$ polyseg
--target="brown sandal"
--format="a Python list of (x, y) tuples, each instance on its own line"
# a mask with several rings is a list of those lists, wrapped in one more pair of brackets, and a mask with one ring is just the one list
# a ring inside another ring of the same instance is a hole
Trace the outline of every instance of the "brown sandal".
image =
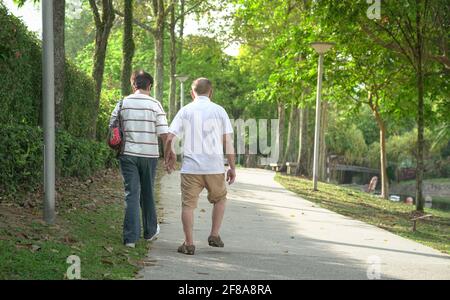
[(194, 245), (188, 246), (184, 243), (178, 248), (178, 252), (181, 253), (188, 255), (194, 255), (195, 253), (195, 247)]
[(209, 246), (214, 247), (224, 248), (224, 244), (220, 237), (221, 236), (214, 237), (216, 236), (210, 236), (208, 239)]

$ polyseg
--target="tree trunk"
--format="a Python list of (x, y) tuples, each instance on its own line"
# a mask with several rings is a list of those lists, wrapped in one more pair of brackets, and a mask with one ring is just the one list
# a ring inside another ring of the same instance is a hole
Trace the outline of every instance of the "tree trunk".
[(154, 72), (155, 78), (154, 95), (157, 100), (163, 103), (164, 93), (164, 34), (166, 14), (165, 9), (165, 1), (161, 0), (156, 0), (155, 13), (155, 25), (153, 33), (154, 41), (154, 47), (155, 51), (154, 62), (155, 70)]
[(382, 198), (387, 199), (389, 198), (389, 182), (387, 172), (387, 165), (386, 142), (386, 127), (384, 122), (376, 108), (372, 108), (375, 118), (380, 130), (380, 162), (381, 184), (382, 190), (381, 194)]
[(309, 112), (308, 108), (300, 109), (299, 116), (299, 148), (297, 160), (297, 164), (298, 164), (296, 172), (297, 175), (303, 175), (307, 176), (309, 174), (308, 169), (308, 130), (308, 122)]
[(155, 69), (154, 74), (155, 72), (155, 79), (154, 94), (156, 99), (162, 103), (163, 103), (164, 89), (164, 47), (163, 30), (158, 30), (155, 34), (154, 41), (155, 55), (154, 59)]
[(325, 101), (321, 103), (322, 107), (321, 112), (321, 121), (320, 119), (321, 125), (320, 130), (319, 153), (319, 171), (318, 169), (319, 180), (324, 181), (325, 181), (327, 176), (326, 173), (327, 150), (326, 143), (325, 134), (327, 130), (328, 124), (328, 103), (329, 102)]
[(64, 97), (65, 75), (65, 0), (53, 0), (53, 10), (54, 18), (53, 22), (54, 28), (54, 54), (55, 90), (54, 94), (55, 100), (55, 125), (57, 129), (62, 129), (64, 120), (63, 109)]
[(416, 185), (416, 207), (417, 211), (424, 212), (423, 182), (424, 170), (424, 147), (425, 143), (424, 138), (424, 77), (423, 62), (424, 45), (422, 27), (421, 13), (417, 4), (416, 10), (417, 42), (417, 69), (416, 67), (417, 74), (418, 96), (418, 116), (417, 121), (418, 127), (417, 156)]
[(180, 0), (180, 17), (179, 36), (179, 45), (178, 52), (179, 50), (178, 57), (180, 59), (181, 59), (183, 52), (184, 33), (185, 21), (185, 0)]
[[(184, 42), (184, 38), (185, 18), (185, 13), (186, 15), (185, 8), (185, 0), (180, 0), (180, 17), (179, 30), (178, 47), (177, 52), (178, 50), (177, 58), (177, 62), (181, 61), (182, 59)], [(180, 103), (179, 101), (175, 103), (175, 110), (178, 111), (181, 107), (180, 108)]]
[(289, 116), (289, 122), (287, 135), (286, 148), (284, 152), (282, 164), (284, 165), (287, 162), (292, 162), (293, 160), (293, 155), (296, 144), (296, 141), (298, 137), (297, 128), (298, 122), (297, 117), (298, 119), (298, 111), (297, 106), (293, 103), (292, 103)]
[(417, 156), (416, 183), (416, 209), (421, 212), (424, 211), (423, 183), (424, 169), (424, 143), (425, 145), (424, 136), (424, 83), (423, 72), (422, 67), (419, 67), (418, 74), (417, 73), (418, 81), (418, 133)]
[(278, 102), (278, 119), (279, 117), (278, 123), (279, 127), (278, 144), (279, 148), (278, 151), (279, 155), (278, 159), (278, 163), (282, 163), (282, 156), (284, 152), (284, 142), (285, 114), (285, 110), (284, 103), (280, 102)]
[(132, 71), (132, 63), (134, 54), (135, 46), (133, 38), (133, 0), (125, 0), (124, 5), (124, 22), (123, 45), (123, 56), (122, 63), (121, 84), (121, 88), (122, 96), (128, 96), (131, 92), (131, 88), (130, 79)]
[(92, 75), (95, 82), (95, 102), (94, 113), (95, 117), (92, 132), (93, 139), (96, 135), (97, 117), (99, 112), (99, 108), (103, 81), (104, 69), (107, 46), (109, 37), (115, 16), (112, 0), (102, 0), (102, 17), (101, 17), (95, 0), (90, 0), (89, 2), (93, 11), (96, 28), (95, 46), (94, 57), (94, 63)]
[(176, 8), (174, 4), (171, 9), (170, 32), (170, 81), (169, 104), (169, 109), (168, 116), (169, 120), (172, 120), (176, 113), (176, 101), (177, 87), (176, 80), (175, 76), (177, 71), (177, 52), (176, 27), (176, 14), (175, 16)]

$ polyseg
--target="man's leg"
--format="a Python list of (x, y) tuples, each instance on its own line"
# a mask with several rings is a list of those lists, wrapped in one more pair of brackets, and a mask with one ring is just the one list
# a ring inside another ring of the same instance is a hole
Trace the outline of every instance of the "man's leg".
[(123, 238), (124, 244), (135, 243), (139, 240), (141, 228), (140, 227), (139, 202), (140, 196), (140, 184), (138, 168), (136, 162), (137, 162), (135, 157), (125, 156), (120, 156), (120, 167), (123, 178), (125, 190), (125, 215), (123, 227)]
[(224, 215), (226, 205), (226, 201), (222, 200), (214, 204), (214, 206), (212, 214), (212, 221), (211, 236), (218, 237), (222, 223)]
[(154, 179), (156, 171), (157, 159), (149, 158), (139, 158), (139, 167), (141, 190), (140, 199), (140, 203), (142, 211), (142, 219), (144, 231), (144, 239), (150, 239), (155, 235), (157, 231), (157, 227), (158, 223), (157, 218), (154, 195)]
[(212, 223), (211, 232), (210, 236), (219, 237), (219, 234), (225, 212), (227, 191), (225, 181), (225, 174), (218, 174), (216, 175), (205, 175), (206, 187), (208, 191), (208, 199), (210, 203), (214, 204), (212, 215)]
[(203, 177), (199, 175), (181, 174), (181, 181), (182, 203), (182, 218), (183, 228), (185, 236), (185, 243), (188, 247), (194, 244), (193, 237), (194, 215), (194, 211), (197, 206), (199, 196), (204, 187)]
[(185, 244), (188, 246), (194, 245), (193, 236), (194, 215), (194, 208), (183, 206), (182, 211), (182, 218), (183, 228), (185, 236)]

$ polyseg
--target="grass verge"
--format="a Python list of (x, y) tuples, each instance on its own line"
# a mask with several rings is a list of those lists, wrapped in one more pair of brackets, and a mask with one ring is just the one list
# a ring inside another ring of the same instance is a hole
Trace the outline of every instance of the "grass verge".
[[(66, 179), (58, 183), (57, 216), (57, 223), (52, 226), (47, 226), (42, 220), (41, 213), (42, 209), (38, 203), (35, 207), (22, 207), (13, 203), (0, 203), (0, 279), (27, 279), (50, 280), (66, 279), (67, 268), (71, 265), (66, 261), (69, 256), (74, 255), (79, 256), (81, 263), (81, 279), (133, 279), (138, 271), (144, 266), (153, 263), (145, 258), (149, 250), (150, 245), (144, 241), (140, 241), (135, 249), (126, 248), (122, 245), (123, 199), (123, 185), (118, 170), (109, 170), (100, 173), (84, 182), (73, 179)], [(33, 197), (42, 199), (40, 194)], [(20, 201), (27, 203), (34, 203), (29, 201)]]
[(426, 209), (426, 213), (433, 214), (432, 218), (428, 220), (422, 220), (418, 222), (417, 231), (413, 233), (411, 218), (417, 214), (414, 207), (406, 205), (402, 203), (397, 203), (386, 200), (361, 192), (346, 188), (324, 183), (319, 183), (319, 192), (314, 192), (311, 187), (313, 182), (303, 178), (288, 176), (277, 174), (276, 180), (289, 190), (296, 193), (305, 199), (319, 204), (322, 207), (346, 216), (380, 227), (393, 233), (416, 241), (439, 250), (444, 253), (450, 254), (450, 212), (430, 209)]

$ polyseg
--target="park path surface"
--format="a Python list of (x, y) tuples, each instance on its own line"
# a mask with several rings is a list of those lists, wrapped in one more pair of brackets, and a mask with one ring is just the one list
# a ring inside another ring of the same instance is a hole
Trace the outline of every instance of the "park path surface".
[(237, 183), (229, 188), (229, 200), (221, 235), (226, 248), (212, 248), (208, 246), (207, 239), (210, 231), (211, 207), (203, 192), (195, 218), (195, 238), (197, 250), (195, 256), (188, 256), (177, 253), (177, 248), (183, 241), (182, 225), (180, 218), (180, 208), (179, 173), (164, 176), (161, 181), (160, 207), (164, 212), (164, 220), (161, 226), (161, 235), (152, 245), (149, 255), (152, 265), (144, 268), (138, 275), (139, 279), (217, 280), (226, 279), (232, 280), (299, 279), (368, 279), (367, 273), (376, 275), (376, 269), (380, 270), (381, 279), (450, 279), (450, 256), (410, 240), (403, 238), (371, 225), (342, 216), (303, 199), (285, 189), (275, 181), (273, 172), (254, 169), (237, 169)]

